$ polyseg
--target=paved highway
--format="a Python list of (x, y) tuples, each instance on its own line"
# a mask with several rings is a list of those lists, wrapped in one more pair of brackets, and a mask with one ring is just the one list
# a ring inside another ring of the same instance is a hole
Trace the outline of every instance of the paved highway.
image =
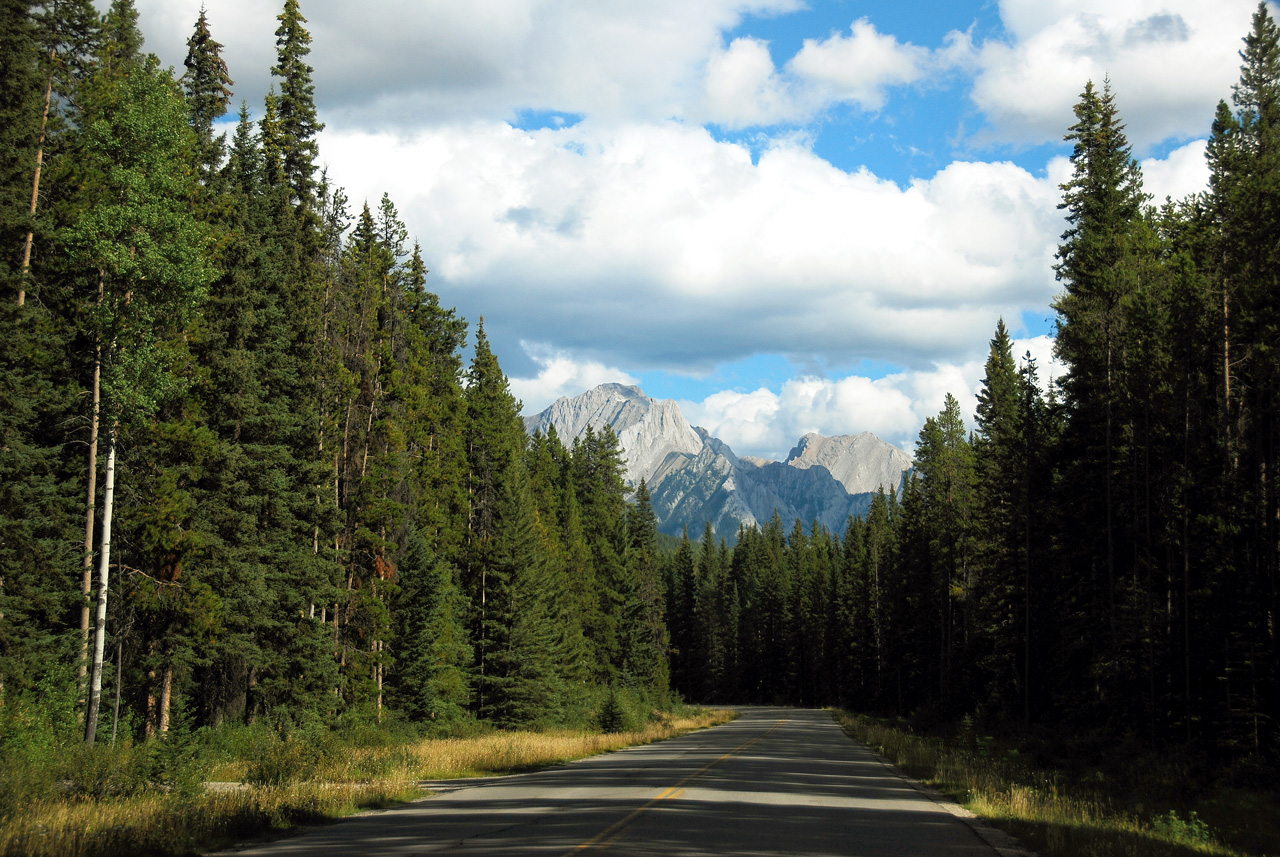
[(665, 742), (604, 755), (537, 773), (439, 787), (450, 790), (396, 809), (362, 815), (288, 839), (235, 851), (241, 857), (368, 855), (416, 855), (466, 853), (506, 857), (544, 855), (595, 857), (599, 855), (851, 855), (857, 857), (991, 857), (998, 853), (963, 822), (917, 790), (841, 731), (827, 712), (748, 707), (737, 721)]

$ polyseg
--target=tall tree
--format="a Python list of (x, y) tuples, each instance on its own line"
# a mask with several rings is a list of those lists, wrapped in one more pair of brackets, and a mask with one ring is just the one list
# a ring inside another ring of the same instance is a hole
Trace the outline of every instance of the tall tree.
[(1075, 108), (1076, 122), (1065, 139), (1073, 142), (1073, 177), (1061, 187), (1068, 225), (1058, 251), (1057, 275), (1065, 289), (1053, 303), (1059, 317), (1055, 351), (1068, 370), (1061, 383), (1069, 416), (1065, 454), (1073, 463), (1066, 477), (1073, 486), (1066, 495), (1075, 506), (1067, 512), (1070, 528), (1085, 535), (1072, 541), (1073, 556), (1068, 558), (1080, 580), (1092, 580), (1086, 594), (1093, 602), (1080, 605), (1091, 622), (1101, 617), (1109, 630), (1109, 651), (1103, 658), (1108, 679), (1098, 685), (1110, 691), (1123, 682), (1119, 671), (1123, 644), (1120, 583), (1130, 517), (1121, 513), (1127, 494), (1120, 483), (1125, 419), (1122, 409), (1127, 381), (1126, 343), (1128, 310), (1146, 262), (1134, 241), (1146, 199), (1139, 167), (1133, 155), (1108, 81), (1099, 94), (1090, 81)]
[(198, 159), (206, 185), (212, 178), (224, 156), (224, 135), (214, 138), (213, 123), (227, 112), (232, 93), (230, 88), (234, 83), (221, 53), (223, 45), (214, 40), (209, 30), (206, 12), (202, 7), (193, 33), (188, 42), (188, 52), (184, 62), (186, 70), (182, 80), (189, 108), (191, 124), (196, 134), (198, 150)]
[(272, 74), (280, 78), (280, 92), (277, 105), (282, 153), (283, 174), (291, 190), (295, 203), (304, 209), (314, 207), (316, 183), (314, 175), (318, 156), (318, 144), (315, 137), (325, 126), (316, 119), (314, 84), (312, 80), (313, 68), (305, 61), (310, 52), (311, 37), (304, 25), (308, 21), (301, 13), (298, 0), (285, 0), (283, 11), (277, 18), (280, 24), (276, 32), (277, 44), (277, 64), (271, 68)]
[(104, 179), (96, 190), (93, 208), (71, 229), (67, 239), (84, 268), (98, 271), (105, 289), (96, 320), (104, 347), (103, 368), (105, 409), (109, 416), (106, 492), (104, 496), (97, 616), (91, 693), (86, 726), (86, 742), (94, 743), (101, 686), (115, 470), (121, 427), (147, 419), (171, 383), (160, 347), (164, 325), (183, 324), (196, 312), (212, 274), (206, 258), (210, 234), (192, 215), (191, 148), (185, 108), (175, 81), (153, 61), (138, 67), (117, 85), (118, 101), (106, 104), (101, 116), (84, 129), (84, 150)]

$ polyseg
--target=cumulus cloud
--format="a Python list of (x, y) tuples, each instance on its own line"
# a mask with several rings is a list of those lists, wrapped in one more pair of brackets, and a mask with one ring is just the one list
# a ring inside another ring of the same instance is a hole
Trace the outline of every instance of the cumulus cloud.
[(886, 86), (914, 82), (922, 77), (930, 60), (929, 49), (901, 43), (893, 36), (881, 33), (865, 18), (852, 23), (850, 35), (834, 34), (824, 40), (805, 39), (802, 50), (787, 64), (792, 73), (819, 89), (830, 99), (858, 104), (866, 109), (877, 109), (884, 105)]
[(832, 33), (825, 39), (805, 39), (801, 50), (779, 70), (775, 66), (766, 41), (744, 36), (712, 54), (705, 71), (705, 101), (700, 110), (690, 111), (691, 117), (733, 128), (740, 128), (806, 121), (834, 104), (849, 104), (870, 112), (884, 107), (890, 87), (914, 83), (939, 70), (967, 61), (971, 51), (964, 36), (954, 32), (937, 52), (899, 40), (893, 36), (879, 32), (868, 19), (860, 19), (852, 23), (849, 33)]
[(1168, 198), (1176, 201), (1208, 189), (1209, 169), (1205, 156), (1206, 140), (1197, 140), (1176, 149), (1163, 159), (1150, 158), (1141, 161), (1145, 191), (1152, 195), (1154, 203), (1158, 205)]
[(971, 96), (991, 125), (990, 134), (998, 139), (1035, 143), (1059, 139), (1073, 120), (1072, 108), (1088, 79), (1099, 85), (1109, 75), (1131, 140), (1141, 149), (1169, 138), (1187, 138), (1206, 134), (1218, 99), (1228, 98), (1239, 73), (1239, 55), (1227, 46), (1236, 45), (1249, 29), (1254, 0), (1223, 0), (1213, 3), (1185, 0), (1001, 0), (1000, 11), (1009, 38), (989, 41), (973, 48), (972, 60), (978, 69)]
[[(332, 118), (369, 127), (413, 127), (485, 117), (512, 118), (519, 110), (532, 109), (649, 120), (670, 118), (693, 99), (705, 63), (728, 31), (749, 15), (776, 15), (800, 8), (800, 0), (648, 0), (644, 3), (574, 2), (570, 0), (379, 0), (373, 3), (350, 3), (343, 0), (306, 0), (303, 8), (313, 40), (310, 62), (314, 67), (320, 108)], [(225, 0), (209, 8), (210, 31), (223, 44), (238, 95), (260, 105), (274, 58), (276, 18), (282, 4), (252, 0)], [(147, 48), (180, 69), (189, 35), (204, 0), (137, 0), (148, 35)]]
[(569, 352), (539, 343), (521, 342), (522, 349), (538, 367), (538, 375), (531, 377), (509, 377), (511, 392), (523, 402), (523, 413), (530, 415), (538, 413), (562, 396), (574, 396), (601, 384), (613, 382), (628, 385), (638, 384), (637, 379), (622, 370), (594, 361), (577, 361)]
[(863, 170), (848, 174), (795, 143), (777, 144), (753, 161), (746, 149), (678, 123), (600, 127), (588, 121), (572, 127), (525, 132), (497, 122), (423, 131), (411, 137), (380, 133), (325, 132), (321, 147), (335, 178), (357, 201), (389, 192), (423, 248), (437, 291), (471, 318), (483, 312), (490, 337), (509, 354), (520, 339), (545, 341), (608, 365), (698, 372), (753, 353), (822, 354), (833, 361), (869, 358), (915, 367), (957, 356), (988, 335), (996, 317), (1046, 305), (1055, 288), (1050, 263), (1062, 225), (1056, 174), (1037, 176), (1009, 163), (954, 163), (932, 177), (902, 187)]
[[(875, 379), (857, 375), (834, 379), (799, 377), (785, 382), (777, 392), (764, 387), (745, 393), (730, 391), (717, 392), (699, 402), (682, 401), (680, 405), (687, 418), (730, 445), (737, 454), (781, 460), (803, 434), (814, 431), (827, 436), (857, 434), (867, 430), (905, 450), (911, 452), (925, 419), (940, 412), (948, 392), (959, 400), (968, 428), (973, 428), (986, 354), (958, 364), (939, 364), (925, 370), (896, 373)], [(1053, 360), (1051, 337), (1041, 336), (1012, 342), (1012, 351), (1020, 366), (1028, 355), (1035, 360), (1043, 390), (1059, 372)]]

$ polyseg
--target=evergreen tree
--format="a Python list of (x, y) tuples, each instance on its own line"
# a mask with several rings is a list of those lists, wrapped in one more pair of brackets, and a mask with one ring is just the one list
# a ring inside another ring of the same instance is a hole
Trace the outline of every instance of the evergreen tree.
[(971, 633), (971, 609), (974, 596), (973, 529), (975, 473), (972, 448), (967, 438), (957, 399), (948, 393), (939, 416), (927, 418), (916, 449), (916, 470), (919, 475), (920, 497), (919, 521), (927, 535), (928, 556), (925, 562), (930, 568), (930, 589), (937, 601), (939, 644), (937, 660), (938, 702), (946, 711), (966, 691), (966, 675), (969, 664), (968, 649)]
[(391, 700), (404, 714), (417, 721), (455, 721), (464, 715), (470, 699), (470, 674), (473, 652), (465, 630), (465, 602), (455, 582), (453, 568), (435, 554), (421, 532), (415, 530), (408, 535), (400, 563), (401, 589), (395, 612), (398, 667), (392, 686)]
[(213, 123), (226, 113), (232, 94), (230, 87), (234, 84), (226, 64), (221, 55), (222, 45), (213, 39), (208, 27), (207, 16), (202, 8), (193, 33), (188, 42), (188, 51), (184, 64), (186, 71), (182, 79), (190, 114), (190, 120), (197, 137), (198, 157), (205, 183), (209, 182), (223, 159), (225, 147), (225, 136), (213, 137)]
[(107, 76), (118, 77), (124, 75), (135, 65), (142, 61), (144, 40), (138, 25), (139, 15), (133, 0), (113, 0), (102, 20), (102, 41), (97, 55)]
[(282, 80), (277, 104), (283, 175), (291, 190), (295, 203), (303, 208), (313, 207), (315, 202), (315, 174), (318, 146), (315, 137), (325, 126), (317, 121), (312, 78), (313, 68), (305, 62), (310, 52), (311, 36), (304, 26), (307, 20), (300, 12), (298, 0), (285, 0), (283, 11), (277, 18), (281, 23), (276, 32), (277, 44), (277, 63), (270, 71)]
[(646, 483), (643, 478), (636, 490), (635, 502), (627, 511), (628, 550), (627, 555), (628, 574), (633, 584), (631, 595), (625, 607), (624, 627), (626, 631), (624, 673), (630, 675), (646, 690), (658, 696), (666, 695), (669, 684), (667, 657), (668, 636), (663, 613), (664, 598), (658, 565), (656, 521)]
[(1220, 293), (1217, 312), (1220, 414), (1224, 473), (1220, 507), (1238, 504), (1239, 514), (1225, 516), (1237, 524), (1238, 539), (1228, 548), (1236, 574), (1210, 584), (1221, 592), (1220, 608), (1231, 618), (1224, 623), (1228, 642), (1220, 680), (1229, 687), (1226, 720), (1231, 721), (1232, 741), (1257, 747), (1280, 719), (1280, 638), (1274, 618), (1280, 610), (1280, 490), (1275, 473), (1280, 436), (1280, 333), (1280, 301), (1276, 268), (1280, 218), (1275, 195), (1280, 183), (1280, 30), (1264, 3), (1259, 4), (1244, 42), (1240, 80), (1233, 90), (1234, 112), (1220, 103), (1208, 147), (1211, 174), (1208, 207), (1217, 231), (1212, 268)]
[(1122, 409), (1129, 374), (1125, 348), (1128, 312), (1147, 260), (1137, 250), (1134, 236), (1146, 201), (1140, 171), (1126, 137), (1109, 82), (1100, 94), (1089, 83), (1075, 109), (1077, 121), (1066, 138), (1074, 142), (1072, 179), (1062, 187), (1069, 226), (1059, 247), (1057, 273), (1066, 289), (1053, 304), (1059, 315), (1056, 353), (1069, 370), (1061, 382), (1069, 415), (1065, 454), (1071, 463), (1065, 495), (1075, 506), (1065, 511), (1068, 529), (1081, 535), (1070, 542), (1073, 577), (1089, 583), (1080, 589), (1080, 603), (1067, 610), (1087, 626), (1101, 618), (1109, 629), (1109, 651), (1101, 658), (1109, 678), (1097, 685), (1111, 690), (1123, 683), (1122, 564), (1131, 516), (1125, 513), (1121, 463), (1125, 460), (1126, 415)]

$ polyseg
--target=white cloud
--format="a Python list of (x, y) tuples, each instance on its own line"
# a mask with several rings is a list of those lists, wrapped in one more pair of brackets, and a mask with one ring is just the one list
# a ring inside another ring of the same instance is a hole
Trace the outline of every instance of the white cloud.
[(726, 49), (715, 52), (707, 64), (706, 75), (706, 104), (702, 111), (705, 120), (733, 128), (766, 125), (798, 119), (806, 112), (795, 100), (786, 83), (778, 75), (766, 42), (753, 38), (736, 38)]
[(958, 163), (903, 188), (864, 171), (844, 173), (797, 143), (778, 143), (753, 163), (747, 150), (678, 123), (602, 127), (588, 121), (573, 127), (526, 132), (495, 122), (428, 130), (404, 138), (385, 133), (324, 132), (322, 153), (355, 202), (389, 192), (422, 247), (441, 297), (472, 317), (483, 311), (496, 348), (510, 354), (519, 339), (536, 339), (607, 364), (697, 372), (752, 353), (821, 354), (832, 360), (869, 358), (916, 366), (954, 358), (988, 335), (996, 317), (1044, 307), (1056, 288), (1050, 264), (1062, 225), (1056, 174), (1037, 177), (1009, 163)]
[(1209, 169), (1205, 156), (1206, 140), (1195, 140), (1173, 151), (1164, 159), (1148, 159), (1141, 161), (1145, 191), (1152, 195), (1154, 204), (1159, 205), (1168, 197), (1175, 201), (1208, 189)]
[(893, 36), (879, 33), (867, 19), (860, 19), (852, 24), (849, 36), (834, 34), (824, 40), (806, 39), (801, 50), (787, 65), (793, 74), (821, 90), (829, 100), (854, 103), (870, 111), (884, 106), (886, 86), (915, 82), (924, 76), (931, 57), (928, 49), (901, 43)]
[(968, 60), (972, 52), (966, 37), (954, 32), (936, 53), (879, 32), (867, 18), (852, 23), (849, 34), (833, 33), (825, 39), (805, 39), (802, 48), (778, 71), (765, 41), (751, 37), (738, 38), (712, 54), (705, 69), (705, 103), (687, 113), (690, 118), (736, 128), (808, 121), (834, 104), (852, 104), (866, 111), (878, 111), (886, 104), (888, 88), (914, 83), (934, 72)]
[[(307, 0), (301, 5), (313, 40), (309, 63), (314, 67), (318, 102), (329, 115), (367, 127), (412, 127), (484, 117), (509, 118), (523, 108), (589, 114), (598, 118), (667, 119), (695, 99), (704, 64), (722, 42), (722, 33), (735, 27), (746, 15), (776, 15), (800, 8), (800, 0), (648, 0), (642, 3), (559, 0), (382, 0), (356, 4), (341, 0)], [(237, 93), (260, 105), (275, 56), (275, 18), (283, 3), (257, 0), (226, 0), (207, 5), (212, 36), (223, 43)], [(204, 0), (138, 0), (137, 5), (148, 36), (147, 48), (181, 70), (187, 41)]]
[[(727, 443), (738, 454), (781, 460), (804, 434), (814, 431), (827, 436), (857, 434), (867, 430), (911, 453), (925, 419), (940, 412), (948, 392), (959, 400), (968, 427), (972, 430), (986, 354), (960, 364), (938, 364), (928, 370), (898, 373), (875, 379), (855, 375), (837, 379), (824, 379), (810, 376), (794, 378), (783, 383), (777, 393), (765, 387), (748, 393), (720, 391), (699, 402), (679, 402), (687, 418)], [(1060, 370), (1053, 362), (1053, 340), (1048, 336), (1014, 340), (1011, 349), (1020, 366), (1027, 352), (1036, 360), (1043, 391)]]
[(1131, 140), (1141, 149), (1162, 140), (1197, 136), (1206, 133), (1218, 99), (1229, 98), (1231, 85), (1238, 79), (1240, 57), (1226, 46), (1237, 45), (1249, 29), (1254, 0), (1223, 0), (1213, 3), (1190, 0), (1001, 0), (1000, 13), (1009, 37), (1008, 41), (990, 41), (975, 49), (973, 60), (979, 69), (971, 95), (992, 125), (991, 134), (1000, 139), (1032, 143), (1058, 140), (1073, 121), (1072, 108), (1089, 78), (1099, 85), (1109, 75)]
[(622, 370), (594, 361), (577, 361), (567, 352), (544, 344), (521, 342), (521, 346), (539, 369), (537, 376), (527, 378), (509, 377), (510, 390), (523, 404), (523, 414), (530, 415), (539, 413), (561, 396), (573, 396), (604, 383), (614, 382), (629, 385), (638, 384), (638, 380)]

